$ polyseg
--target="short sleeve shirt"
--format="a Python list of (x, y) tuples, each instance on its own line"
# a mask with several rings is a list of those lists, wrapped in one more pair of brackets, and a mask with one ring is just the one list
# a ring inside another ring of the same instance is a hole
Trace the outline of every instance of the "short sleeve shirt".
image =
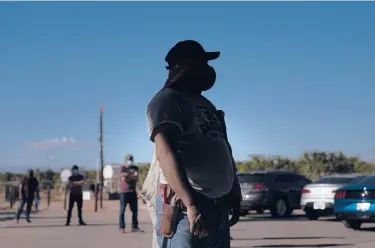
[[(82, 185), (76, 184), (71, 184), (70, 190), (70, 194), (75, 195), (81, 195), (82, 193)], [(69, 177), (69, 182), (71, 183), (78, 182), (84, 180), (84, 177), (82, 175), (78, 174), (77, 175), (73, 175)]]
[(148, 106), (147, 115), (150, 139), (154, 141), (154, 130), (159, 126), (167, 123), (175, 125), (182, 131), (182, 138), (178, 144), (178, 152), (190, 183), (195, 190), (211, 198), (217, 198), (227, 194), (231, 189), (234, 178), (232, 159), (229, 149), (225, 139), (222, 125), (217, 115), (215, 107), (203, 96), (195, 97), (191, 97), (173, 89), (167, 88), (160, 91), (152, 100)]
[[(137, 182), (139, 181), (132, 179), (128, 178), (122, 179), (120, 176), (120, 192), (124, 193), (128, 192), (132, 192), (136, 191)], [(135, 172), (139, 173), (139, 169), (136, 165), (132, 165), (128, 166), (123, 165), (122, 167), (121, 165), (121, 171), (119, 172), (123, 173), (125, 172), (131, 175), (134, 175)]]

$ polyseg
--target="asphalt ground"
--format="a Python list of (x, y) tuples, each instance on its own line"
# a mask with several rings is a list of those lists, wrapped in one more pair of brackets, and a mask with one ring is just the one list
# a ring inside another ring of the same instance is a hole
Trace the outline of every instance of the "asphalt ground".
[[(61, 204), (54, 204), (48, 208), (44, 206), (39, 213), (34, 213), (30, 224), (23, 219), (17, 224), (14, 219), (0, 221), (0, 248), (20, 248), (26, 246), (42, 248), (90, 247), (95, 248), (110, 248), (114, 247), (141, 248), (151, 247), (152, 235), (152, 226), (147, 213), (143, 206), (139, 210), (139, 226), (146, 232), (142, 233), (119, 233), (117, 224), (118, 202), (104, 202), (104, 208), (97, 212), (93, 212), (91, 204), (86, 204), (84, 210), (84, 218), (89, 226), (79, 226), (74, 212), (72, 220), (72, 226), (65, 227), (65, 213), (62, 208)], [(323, 218), (316, 221), (310, 221), (305, 218), (301, 211), (296, 211), (292, 218), (280, 220), (272, 219), (267, 213), (260, 215), (253, 214), (241, 219), (239, 223), (231, 229), (233, 239), (232, 248), (261, 247), (352, 247), (375, 248), (375, 224), (367, 224), (359, 231), (355, 231), (345, 228), (343, 224), (330, 218)], [(131, 215), (127, 209), (126, 217), (127, 227), (130, 227)]]

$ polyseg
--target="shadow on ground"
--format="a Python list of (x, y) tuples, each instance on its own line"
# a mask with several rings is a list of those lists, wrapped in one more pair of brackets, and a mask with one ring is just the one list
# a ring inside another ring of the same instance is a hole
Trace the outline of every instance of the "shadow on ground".
[(33, 216), (32, 219), (66, 219), (66, 216)]
[(345, 237), (317, 237), (311, 236), (313, 237), (273, 237), (255, 238), (234, 238), (234, 240), (239, 241), (243, 241), (254, 240), (252, 241), (261, 240), (297, 240), (314, 239), (345, 239)]
[[(61, 224), (47, 225), (31, 225), (33, 224), (26, 225), (22, 225), (18, 224), (13, 226), (7, 226), (3, 228), (9, 229), (26, 228), (66, 228), (77, 227), (81, 227), (83, 226), (75, 225), (73, 224), (67, 227), (64, 225), (65, 223)], [(86, 224), (88, 225), (83, 227), (88, 227), (105, 226), (114, 226), (118, 224), (112, 223), (98, 223), (96, 224)]]
[(257, 215), (259, 216), (253, 215), (249, 215), (251, 216), (241, 218), (240, 221), (241, 222), (260, 221), (306, 221), (307, 219), (305, 215), (292, 215), (291, 217), (285, 218), (274, 218), (268, 215)]
[(0, 212), (0, 216), (5, 215), (10, 215), (15, 214), (15, 211), (7, 211), (5, 212)]
[(359, 232), (363, 231), (368, 232), (375, 232), (375, 227), (370, 227), (366, 228), (362, 228), (358, 230)]
[(292, 247), (330, 247), (353, 246), (352, 244), (343, 244), (332, 243), (328, 244), (286, 244), (268, 245), (256, 245), (251, 247), (264, 247), (275, 248)]

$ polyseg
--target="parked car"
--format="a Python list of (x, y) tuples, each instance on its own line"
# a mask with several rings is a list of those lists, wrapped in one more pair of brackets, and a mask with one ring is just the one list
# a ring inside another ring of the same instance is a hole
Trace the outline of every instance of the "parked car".
[(337, 174), (323, 177), (310, 184), (306, 185), (303, 189), (301, 193), (301, 208), (305, 213), (309, 220), (317, 220), (321, 216), (325, 216), (334, 214), (334, 201), (335, 191), (339, 188), (351, 183), (355, 183), (359, 181), (365, 177), (357, 174)]
[(257, 171), (249, 173), (239, 173), (238, 175), (241, 187), (242, 195), (243, 199), (241, 203), (241, 211), (243, 216), (247, 214), (249, 211), (254, 210), (261, 212), (264, 210), (270, 210), (272, 217), (276, 218), (279, 217), (287, 217), (291, 215), (293, 210), (300, 208), (301, 189), (307, 184), (312, 182), (305, 177), (294, 172), (277, 170), (270, 170), (268, 171)]
[(375, 175), (366, 177), (357, 183), (355, 184), (348, 185), (335, 191), (334, 209), (336, 213), (343, 222), (346, 227), (356, 230), (360, 229), (362, 223), (375, 223)]

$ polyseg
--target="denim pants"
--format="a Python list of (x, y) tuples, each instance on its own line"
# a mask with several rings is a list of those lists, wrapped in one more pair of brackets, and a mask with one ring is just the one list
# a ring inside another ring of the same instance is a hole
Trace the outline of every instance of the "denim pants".
[(158, 196), (156, 203), (156, 219), (155, 228), (159, 248), (230, 248), (229, 220), (228, 211), (224, 206), (216, 206), (207, 201), (199, 201), (200, 203), (199, 210), (205, 218), (210, 224), (210, 231), (208, 237), (203, 238), (199, 238), (191, 234), (189, 228), (189, 223), (187, 215), (182, 212), (179, 214), (177, 227), (174, 236), (167, 238), (161, 235), (161, 222), (163, 198), (162, 196)]
[(30, 213), (32, 208), (33, 200), (35, 199), (31, 198), (22, 198), (20, 202), (20, 204), (16, 213), (16, 219), (19, 220), (20, 218), (20, 216), (23, 210), (25, 205), (26, 205), (26, 212), (25, 216), (28, 221), (30, 218)]
[(138, 228), (138, 202), (137, 193), (135, 192), (129, 192), (123, 193), (124, 192), (120, 193), (120, 205), (119, 224), (119, 228), (123, 229), (124, 227), (125, 229), (125, 212), (127, 204), (129, 204), (132, 214), (132, 228)]

